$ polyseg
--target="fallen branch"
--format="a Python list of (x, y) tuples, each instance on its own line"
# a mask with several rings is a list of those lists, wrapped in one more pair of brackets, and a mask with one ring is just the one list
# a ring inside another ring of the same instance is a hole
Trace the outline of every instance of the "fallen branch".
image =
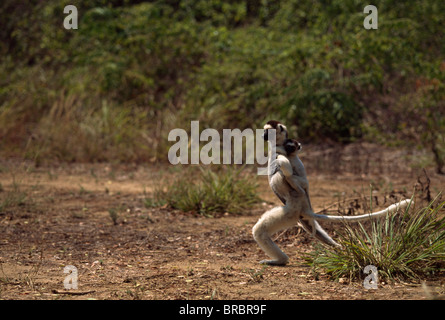
[(86, 291), (61, 291), (54, 289), (53, 288), (52, 293), (57, 294), (75, 295), (84, 295), (88, 294), (96, 292), (94, 291), (96, 290)]

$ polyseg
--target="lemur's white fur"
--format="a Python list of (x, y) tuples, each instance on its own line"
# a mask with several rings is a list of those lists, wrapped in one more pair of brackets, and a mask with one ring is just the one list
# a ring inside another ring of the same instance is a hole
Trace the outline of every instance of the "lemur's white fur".
[[(278, 246), (272, 241), (271, 237), (274, 233), (292, 226), (296, 224), (300, 224), (304, 230), (312, 234), (319, 240), (329, 245), (339, 246), (314, 219), (301, 216), (300, 213), (303, 212), (303, 208), (297, 208), (302, 204), (300, 199), (302, 194), (292, 189), (287, 182), (284, 175), (277, 165), (276, 156), (272, 151), (269, 154), (268, 166), (269, 176), (269, 183), (273, 191), (284, 204), (282, 207), (276, 207), (264, 213), (257, 223), (253, 228), (253, 235), (258, 244), (273, 260), (264, 260), (260, 262), (273, 265), (283, 265), (288, 262), (288, 258), (286, 254), (280, 250)], [(277, 153), (285, 154), (283, 145), (287, 138), (287, 128), (283, 125), (276, 121), (269, 121), (265, 126), (265, 140), (268, 140), (267, 135), (270, 129), (275, 130)]]
[(289, 160), (284, 145), (288, 140), (287, 128), (282, 124), (277, 121), (270, 121), (264, 126), (265, 132), (265, 141), (267, 137), (268, 130), (272, 129), (276, 130), (276, 152), (278, 156), (273, 157), (273, 152), (269, 153), (268, 167), (269, 173), (269, 183), (272, 189), (281, 201), (283, 202), (284, 206), (276, 207), (263, 214), (252, 230), (254, 238), (258, 244), (273, 260), (264, 260), (260, 262), (271, 265), (285, 265), (288, 261), (288, 256), (272, 241), (271, 236), (278, 231), (288, 228), (298, 223), (308, 232), (324, 243), (333, 246), (341, 246), (335, 242), (317, 222), (318, 219), (334, 221), (359, 221), (383, 215), (395, 211), (399, 208), (408, 205), (409, 200), (404, 200), (396, 204), (392, 205), (386, 209), (375, 213), (351, 217), (318, 215), (314, 213), (311, 206), (308, 190), (308, 183), (305, 170), (301, 161), (298, 157), (296, 151), (290, 155)]

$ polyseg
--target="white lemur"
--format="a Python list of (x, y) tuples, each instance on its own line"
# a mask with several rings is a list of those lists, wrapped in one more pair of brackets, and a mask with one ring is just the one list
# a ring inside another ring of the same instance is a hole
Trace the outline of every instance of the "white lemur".
[(332, 216), (319, 215), (314, 213), (311, 206), (308, 190), (308, 183), (304, 167), (300, 159), (298, 158), (297, 153), (301, 148), (300, 144), (294, 140), (288, 140), (287, 128), (278, 121), (271, 120), (265, 125), (264, 139), (269, 140), (269, 130), (274, 128), (276, 135), (276, 153), (279, 155), (274, 157), (274, 153), (270, 151), (268, 164), (269, 170), (269, 183), (272, 189), (285, 206), (276, 207), (263, 214), (252, 230), (254, 238), (258, 244), (273, 260), (264, 260), (260, 262), (271, 265), (285, 265), (288, 261), (288, 256), (272, 241), (271, 237), (274, 233), (292, 226), (298, 223), (308, 232), (314, 236), (319, 240), (331, 246), (340, 246), (326, 232), (318, 223), (316, 219), (334, 220), (339, 221), (358, 221), (386, 214), (405, 206), (409, 203), (408, 199), (391, 206), (386, 209), (375, 213), (352, 217)]

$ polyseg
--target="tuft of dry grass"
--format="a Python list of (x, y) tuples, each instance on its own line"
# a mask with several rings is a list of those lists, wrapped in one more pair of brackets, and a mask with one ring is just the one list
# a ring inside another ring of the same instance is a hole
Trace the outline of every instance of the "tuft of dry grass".
[(173, 208), (187, 212), (192, 211), (207, 216), (212, 216), (226, 212), (233, 213), (241, 213), (251, 209), (251, 205), (261, 202), (256, 190), (258, 185), (255, 179), (243, 175), (243, 168), (238, 169), (228, 166), (217, 172), (211, 169), (200, 167), (199, 174), (192, 177), (188, 176), (183, 176), (177, 179), (164, 190), (158, 190), (155, 194), (155, 199), (148, 199), (148, 204), (166, 204)]

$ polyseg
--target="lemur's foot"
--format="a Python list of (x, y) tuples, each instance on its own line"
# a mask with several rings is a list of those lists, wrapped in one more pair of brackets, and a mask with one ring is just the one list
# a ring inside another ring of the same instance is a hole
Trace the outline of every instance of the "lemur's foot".
[(275, 266), (283, 266), (287, 264), (288, 262), (288, 260), (263, 260), (259, 262), (261, 263), (259, 264), (263, 264)]

